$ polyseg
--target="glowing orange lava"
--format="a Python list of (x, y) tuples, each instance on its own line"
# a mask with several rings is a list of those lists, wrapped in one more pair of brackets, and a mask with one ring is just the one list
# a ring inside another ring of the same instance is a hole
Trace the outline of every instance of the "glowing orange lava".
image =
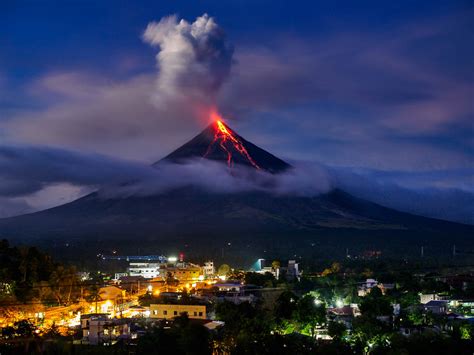
[(256, 162), (252, 158), (242, 143), (234, 134), (229, 128), (225, 126), (218, 114), (214, 113), (213, 112), (212, 117), (215, 121), (215, 126), (216, 126), (214, 138), (207, 150), (204, 156), (205, 157), (209, 154), (215, 142), (219, 142), (220, 147), (226, 152), (227, 156), (227, 163), (230, 168), (233, 164), (232, 150), (227, 147), (225, 143), (230, 143), (234, 149), (238, 151), (242, 155), (246, 158), (251, 165), (258, 169), (261, 169)]

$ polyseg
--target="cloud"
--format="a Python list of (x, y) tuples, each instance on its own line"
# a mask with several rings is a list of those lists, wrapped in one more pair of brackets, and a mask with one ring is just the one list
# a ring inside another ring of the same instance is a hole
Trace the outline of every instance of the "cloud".
[(29, 202), (38, 199), (38, 194), (52, 193), (57, 195), (57, 190), (78, 187), (87, 188), (81, 191), (91, 191), (91, 189), (101, 189), (101, 196), (108, 197), (149, 196), (185, 186), (192, 185), (214, 192), (230, 192), (259, 191), (272, 193), (310, 196), (329, 191), (331, 187), (328, 176), (323, 168), (314, 164), (307, 166), (301, 165), (284, 173), (275, 175), (253, 169), (239, 167), (229, 170), (225, 164), (205, 159), (192, 159), (183, 164), (175, 164), (162, 161), (154, 167), (133, 161), (120, 160), (96, 154), (87, 154), (47, 147), (31, 146), (0, 146), (0, 197), (8, 198), (27, 197)]
[(145, 41), (159, 48), (157, 56), (158, 73), (139, 74), (126, 79), (118, 80), (96, 73), (73, 71), (51, 72), (35, 80), (26, 87), (27, 101), (40, 102), (34, 109), (17, 110), (3, 126), (10, 141), (53, 145), (78, 150), (114, 155), (122, 158), (139, 159), (150, 162), (161, 157), (201, 129), (209, 119), (208, 113), (215, 106), (215, 96), (229, 74), (232, 61), (233, 48), (227, 41), (223, 32), (211, 17), (203, 15), (190, 24), (184, 20), (178, 21), (175, 16), (166, 17), (159, 22), (151, 22), (142, 36)]
[[(404, 172), (388, 172), (379, 170), (331, 168), (314, 163), (297, 161), (291, 162), (294, 168), (280, 174), (275, 175), (243, 167), (237, 167), (229, 171), (225, 164), (205, 159), (190, 160), (183, 164), (161, 162), (154, 167), (137, 162), (114, 159), (106, 156), (86, 154), (46, 147), (0, 146), (0, 216), (5, 217), (34, 211), (66, 203), (97, 189), (101, 198), (122, 198), (158, 195), (184, 186), (195, 186), (214, 193), (258, 192), (279, 195), (312, 197), (325, 193), (336, 187), (343, 189), (357, 196), (386, 206), (421, 215), (474, 224), (474, 191), (453, 188), (451, 182), (459, 176), (459, 172), (446, 173), (441, 171), (422, 172), (418, 178)], [(429, 186), (420, 187), (419, 179), (430, 182)], [(472, 171), (463, 171), (463, 175), (472, 177)], [(458, 186), (460, 182), (454, 181), (454, 186)]]
[(133, 179), (137, 176), (144, 175), (150, 168), (138, 163), (127, 161), (123, 161), (95, 154), (87, 154), (54, 148), (37, 146), (0, 146), (0, 196), (9, 197), (27, 196), (55, 184), (67, 183), (78, 186), (100, 187), (105, 183), (117, 183)]
[(171, 106), (159, 111), (152, 103), (151, 94), (154, 90), (154, 76), (145, 74), (133, 77), (127, 80), (114, 80), (98, 75), (87, 74), (79, 72), (60, 72), (49, 74), (37, 80), (28, 89), (33, 98), (47, 103), (43, 107), (21, 111), (2, 124), (11, 142), (26, 142), (30, 144), (51, 145), (90, 153), (97, 152), (114, 156), (124, 159), (138, 159), (151, 162), (166, 154), (201, 128), (199, 122), (187, 115), (179, 115), (177, 111), (183, 111)]
[(242, 167), (229, 170), (225, 164), (204, 159), (191, 160), (183, 164), (174, 164), (161, 162), (154, 167), (133, 161), (119, 160), (96, 154), (86, 154), (49, 147), (33, 146), (0, 146), (0, 197), (3, 208), (2, 216), (33, 210), (35, 208), (45, 208), (67, 202), (82, 195), (97, 189), (103, 198), (121, 198), (131, 196), (147, 196), (154, 195), (185, 186), (195, 186), (217, 193), (232, 193), (248, 191), (258, 191), (282, 195), (286, 194), (312, 196), (329, 191), (330, 187), (329, 179), (324, 169), (318, 166), (302, 166), (282, 174), (276, 175)]
[(153, 96), (158, 109), (170, 104), (177, 105), (186, 105), (198, 111), (208, 112), (210, 107), (214, 106), (217, 93), (229, 75), (232, 62), (233, 48), (228, 42), (222, 29), (218, 26), (213, 18), (205, 14), (196, 19), (193, 23), (189, 23), (183, 19), (179, 21), (176, 16), (165, 17), (158, 22), (149, 23), (143, 35), (144, 41), (160, 48), (156, 58), (159, 72), (156, 84), (156, 91)]
[[(441, 68), (433, 66), (433, 58), (421, 55), (427, 47), (435, 47), (438, 34), (451, 25), (450, 21), (443, 21), (430, 31), (418, 31), (412, 29), (416, 34), (403, 30), (383, 34), (351, 33), (338, 34), (319, 42), (315, 40), (304, 41), (282, 40), (265, 47), (240, 48), (236, 53), (236, 62), (230, 82), (225, 87), (219, 98), (220, 108), (234, 117), (256, 116), (254, 112), (274, 112), (291, 107), (303, 107), (309, 104), (332, 110), (333, 105), (346, 110), (347, 125), (352, 126), (354, 113), (365, 115), (364, 120), (382, 133), (393, 129), (400, 134), (412, 136), (446, 132), (453, 124), (468, 127), (472, 118), (472, 108), (470, 97), (474, 87), (469, 77), (462, 78)], [(456, 52), (448, 52), (446, 61), (456, 61)], [(323, 117), (313, 115), (313, 119), (324, 120)], [(365, 124), (359, 120), (356, 124)]]
[(298, 165), (293, 169), (276, 175), (241, 166), (236, 166), (230, 171), (225, 164), (206, 159), (193, 159), (181, 164), (162, 162), (154, 166), (153, 173), (142, 176), (132, 183), (126, 184), (118, 184), (106, 186), (100, 193), (105, 198), (120, 198), (132, 196), (147, 196), (159, 194), (177, 188), (188, 186), (196, 186), (215, 193), (235, 193), (253, 191), (264, 192), (279, 195), (308, 196), (315, 196), (329, 191), (331, 187), (329, 176), (323, 167), (315, 164), (307, 165)]
[[(428, 217), (443, 219), (463, 223), (474, 224), (474, 191), (471, 186), (467, 186), (463, 189), (453, 186), (463, 186), (457, 181), (453, 181), (459, 179), (460, 174), (471, 180), (474, 174), (472, 169), (465, 171), (448, 173), (441, 171), (422, 172), (418, 174), (401, 172), (391, 172), (369, 169), (361, 169), (357, 170), (344, 168), (330, 168), (328, 172), (334, 185), (358, 197), (398, 210)], [(425, 181), (424, 185), (421, 181)]]
[(21, 199), (6, 198), (0, 197), (0, 218), (4, 218), (24, 214), (33, 211), (32, 206), (25, 201)]

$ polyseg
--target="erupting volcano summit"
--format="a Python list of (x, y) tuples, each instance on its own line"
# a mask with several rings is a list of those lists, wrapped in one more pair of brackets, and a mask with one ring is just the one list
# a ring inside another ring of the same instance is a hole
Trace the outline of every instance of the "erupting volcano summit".
[(194, 158), (201, 158), (225, 162), (230, 169), (236, 165), (241, 165), (275, 174), (284, 171), (292, 166), (277, 157), (246, 140), (240, 136), (223, 122), (218, 115), (213, 116), (214, 121), (198, 135), (188, 142), (164, 158), (163, 161), (171, 161), (177, 163), (181, 163)]

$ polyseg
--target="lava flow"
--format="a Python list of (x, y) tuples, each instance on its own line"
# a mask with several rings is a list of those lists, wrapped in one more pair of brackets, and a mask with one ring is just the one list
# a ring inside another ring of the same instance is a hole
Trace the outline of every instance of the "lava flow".
[[(252, 158), (242, 143), (234, 134), (221, 120), (217, 114), (213, 114), (215, 121), (215, 132), (213, 140), (209, 146), (204, 156), (205, 157), (210, 153), (215, 143), (219, 142), (220, 147), (226, 152), (227, 156), (227, 163), (230, 168), (233, 164), (232, 147), (237, 151), (243, 156), (244, 156), (251, 165), (258, 169), (261, 169), (256, 162)], [(226, 143), (230, 143), (231, 147), (226, 146)]]

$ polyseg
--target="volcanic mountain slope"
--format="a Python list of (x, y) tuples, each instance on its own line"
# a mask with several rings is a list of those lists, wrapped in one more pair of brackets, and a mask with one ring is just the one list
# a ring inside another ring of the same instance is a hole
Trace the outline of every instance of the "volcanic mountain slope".
[[(272, 173), (278, 173), (286, 170), (291, 167), (289, 164), (241, 137), (219, 119), (212, 123), (204, 130), (190, 141), (168, 155), (162, 160), (172, 162), (181, 163), (193, 158), (204, 158), (217, 161), (225, 161), (230, 168), (235, 164), (254, 168)], [(160, 163), (158, 161), (155, 165)]]
[[(0, 220), (0, 236), (43, 240), (73, 238), (92, 240), (96, 238), (112, 240), (143, 240), (171, 244), (183, 239), (194, 240), (205, 237), (212, 241), (225, 235), (228, 240), (238, 240), (244, 238), (267, 240), (299, 234), (312, 235), (340, 231), (368, 234), (376, 232), (408, 234), (452, 233), (456, 231), (466, 235), (474, 231), (472, 227), (420, 217), (392, 210), (354, 197), (338, 189), (316, 197), (279, 196), (263, 192), (213, 193), (194, 186), (185, 186), (152, 196), (135, 196), (124, 198), (103, 198), (99, 191), (62, 206), (31, 214)], [(190, 141), (166, 157), (162, 161), (181, 164), (190, 159), (202, 158), (220, 161), (232, 170), (240, 165), (274, 174), (278, 174), (292, 168), (289, 164), (242, 138), (220, 121), (216, 121)]]

